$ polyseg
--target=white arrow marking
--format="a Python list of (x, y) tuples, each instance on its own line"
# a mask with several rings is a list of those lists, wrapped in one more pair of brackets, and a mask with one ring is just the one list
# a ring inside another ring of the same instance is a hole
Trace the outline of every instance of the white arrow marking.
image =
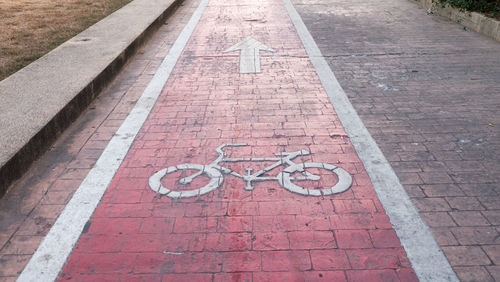
[(241, 50), (240, 55), (240, 73), (261, 73), (260, 62), (260, 50), (272, 52), (275, 52), (275, 50), (270, 48), (262, 43), (256, 40), (251, 37), (247, 37), (247, 38), (224, 51), (222, 53), (232, 52), (237, 50)]

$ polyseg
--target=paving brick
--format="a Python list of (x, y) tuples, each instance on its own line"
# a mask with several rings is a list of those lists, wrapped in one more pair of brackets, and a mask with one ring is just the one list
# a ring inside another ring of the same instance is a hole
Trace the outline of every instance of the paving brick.
[(453, 210), (463, 211), (472, 210), (484, 210), (484, 208), (476, 198), (472, 197), (447, 197), (446, 199), (448, 203)]
[[(444, 162), (438, 161), (419, 161), (418, 164), (422, 170), (423, 171), (446, 171), (449, 169), (448, 168)], [(427, 143), (426, 146), (429, 147), (432, 143), (431, 144)], [(455, 146), (453, 145), (452, 145), (453, 147)], [(414, 122), (416, 121), (411, 121)]]
[(494, 181), (493, 178), (479, 172), (458, 172), (451, 174), (452, 178), (453, 179), (455, 183), (466, 184), (467, 184), (490, 183)]
[(425, 197), (426, 196), (423, 191), (420, 187), (420, 185), (406, 185), (405, 187), (408, 194), (411, 198)]
[[(207, 236), (205, 233), (194, 233), (190, 234), (143, 234), (129, 235), (124, 238), (123, 252), (154, 252), (158, 250), (173, 252), (198, 251), (202, 251), (205, 247)], [(137, 244), (138, 241), (142, 244)]]
[(292, 230), (311, 230), (322, 231), (331, 230), (329, 217), (327, 216), (307, 216), (297, 215), (294, 222), (296, 227), (296, 228)]
[(108, 204), (104, 203), (99, 206), (96, 210), (94, 217), (104, 217), (123, 218), (127, 217), (132, 218), (142, 218), (151, 217), (152, 213), (153, 206), (146, 204), (139, 205), (135, 204)]
[(495, 266), (487, 266), (486, 268), (492, 277), (493, 277), (494, 281), (498, 281), (500, 278), (500, 267), (497, 265), (493, 265)]
[[(144, 218), (140, 226), (139, 233), (151, 233), (153, 234), (158, 233), (163, 234), (172, 232), (175, 220), (175, 218)], [(121, 222), (124, 226), (131, 227), (128, 221), (123, 221)], [(128, 233), (137, 232), (135, 227), (133, 225), (131, 229)], [(131, 223), (138, 223), (136, 221)], [(122, 230), (120, 233), (124, 233)]]
[(38, 247), (39, 243), (43, 240), (43, 236), (14, 236), (4, 245), (0, 251), (0, 255), (28, 255), (33, 254)]
[(300, 207), (300, 214), (305, 216), (309, 216), (316, 217), (326, 216), (332, 213), (333, 212), (333, 208), (331, 202), (332, 201), (327, 200), (325, 201), (316, 201), (311, 204), (310, 201), (304, 202)]
[(460, 281), (470, 281), (468, 282), (476, 281), (480, 281), (491, 282), (495, 281), (491, 275), (488, 272), (485, 267), (473, 266), (475, 267), (455, 267), (454, 269)]
[(339, 282), (343, 281), (347, 281), (346, 278), (344, 271), (307, 271), (303, 273), (304, 275), (304, 280), (307, 281), (339, 281)]
[(421, 211), (450, 211), (451, 209), (445, 199), (441, 198), (417, 198), (412, 200), (414, 201), (416, 207)]
[(492, 262), (490, 260), (481, 248), (476, 246), (447, 246), (442, 248), (451, 265), (454, 266), (474, 266), (479, 264), (482, 265), (488, 265)]
[(498, 207), (498, 203), (500, 200), (500, 196), (490, 196), (486, 197), (477, 197), (477, 198), (483, 206), (487, 209), (497, 209)]
[(252, 250), (252, 237), (251, 233), (208, 233), (205, 248), (205, 250), (210, 251), (235, 251)]
[[(297, 226), (300, 220), (295, 221), (295, 216), (291, 215), (283, 215), (279, 216), (253, 216), (253, 230), (256, 231), (273, 231), (271, 232), (288, 231), (297, 230)], [(304, 225), (304, 226), (308, 227), (311, 221), (312, 223), (313, 219), (308, 217), (305, 221)], [(306, 223), (308, 226), (305, 225)]]
[(258, 252), (224, 252), (223, 255), (223, 261), (222, 270), (225, 272), (235, 272), (256, 271), (260, 271), (263, 261), (261, 265), (261, 254)]
[(453, 234), (460, 244), (461, 245), (482, 245), (493, 244), (497, 243), (499, 236), (500, 238), (498, 231), (491, 227), (458, 227), (454, 228), (450, 228)]
[(433, 228), (432, 231), (434, 237), (439, 245), (443, 246), (452, 245), (459, 245), (457, 240), (451, 230), (447, 227), (442, 227), (444, 228)]
[(234, 281), (251, 282), (252, 280), (253, 275), (255, 275), (255, 273), (247, 272), (235, 272), (231, 273), (216, 273), (214, 276), (214, 280), (212, 280), (218, 282), (229, 281)]
[(490, 259), (495, 265), (499, 265), (500, 261), (500, 246), (496, 245), (491, 245), (487, 246), (483, 246), (482, 248), (486, 253)]
[(436, 227), (453, 226), (457, 226), (457, 225), (447, 212), (422, 212), (420, 215), (430, 227)]
[(262, 254), (262, 270), (267, 271), (286, 271), (291, 272), (298, 271), (311, 270), (311, 261), (310, 256), (308, 251), (263, 251)]
[(469, 161), (463, 160), (465, 161), (455, 162), (445, 162), (447, 168), (448, 168), (453, 171), (471, 171), (484, 170), (483, 163), (479, 161)]
[(253, 277), (254, 281), (269, 281), (267, 282), (276, 281), (305, 281), (305, 274), (304, 272), (294, 271), (284, 271), (280, 272), (255, 272), (253, 273)]
[(104, 196), (102, 201), (105, 203), (127, 203), (136, 204), (141, 202), (141, 199), (144, 191), (138, 190), (139, 191), (134, 190), (127, 193), (123, 193), (122, 191), (116, 190), (115, 191), (111, 191)]
[(455, 221), (460, 226), (487, 226), (491, 224), (487, 221), (487, 220), (480, 212), (472, 211), (461, 211), (459, 212), (451, 212), (449, 213)]
[(175, 221), (173, 232), (176, 233), (187, 233), (198, 232), (203, 233), (209, 231), (216, 232), (216, 224), (209, 226), (209, 222), (207, 217), (178, 217)]
[(70, 198), (73, 194), (74, 190), (70, 189), (71, 190), (55, 191), (48, 191), (46, 195), (43, 198), (41, 203), (45, 205), (63, 205), (67, 203)]
[(53, 219), (57, 218), (60, 213), (64, 208), (64, 205), (40, 205), (33, 211), (32, 216), (35, 218), (42, 218)]
[(55, 219), (51, 219), (47, 218), (38, 217), (36, 218), (29, 218), (25, 220), (16, 233), (16, 235), (27, 236), (31, 235), (38, 236), (46, 234), (50, 229), (55, 221)]
[(404, 268), (402, 269), (400, 269), (396, 270), (398, 276), (401, 282), (402, 281), (419, 281), (418, 277), (412, 269)]
[(398, 237), (397, 236), (395, 231), (391, 229), (378, 229), (376, 230), (369, 230), (371, 239), (372, 237), (373, 244), (375, 248), (397, 248), (401, 246), (401, 244)]
[(348, 281), (354, 281), (358, 282), (365, 281), (375, 282), (376, 281), (380, 282), (393, 281), (399, 281), (398, 277), (394, 270), (385, 269), (383, 270), (352, 270), (346, 271)]
[(185, 203), (157, 203), (152, 209), (151, 215), (154, 217), (164, 218), (171, 217), (182, 217), (184, 216), (186, 212), (186, 208)]
[(394, 269), (398, 267), (400, 263), (399, 259), (392, 249), (360, 249), (358, 250), (346, 250), (347, 256), (353, 269), (379, 269), (390, 268)]
[(330, 221), (332, 228), (337, 229), (374, 229), (375, 225), (374, 218), (369, 214), (351, 214), (347, 215), (334, 215), (330, 216)]
[(482, 183), (475, 183), (471, 184), (459, 184), (459, 186), (464, 193), (468, 196), (481, 196), (498, 197), (498, 191), (497, 193), (495, 184), (487, 183), (488, 184)]
[(116, 253), (121, 251), (124, 239), (123, 236), (115, 235), (94, 235), (86, 236), (84, 235), (80, 240), (80, 242), (77, 248), (78, 251), (84, 253)]
[(381, 229), (388, 229), (393, 228), (388, 216), (385, 214), (384, 214), (380, 213), (382, 214), (377, 214), (373, 216), (373, 221), (375, 225), (376, 228)]
[(345, 249), (362, 248), (372, 248), (373, 246), (369, 233), (365, 230), (335, 230), (335, 234), (337, 242), (339, 248)]
[(2, 265), (2, 268), (0, 268), (0, 274), (2, 277), (9, 276), (15, 276), (19, 275), (24, 267), (28, 262), (30, 257), (30, 255), (1, 255), (0, 257), (0, 261)]
[(188, 273), (188, 274), (204, 272), (220, 272), (222, 263), (222, 254), (210, 252), (198, 253), (164, 253), (151, 253), (137, 254), (134, 265), (134, 273)]
[(64, 273), (88, 273), (101, 274), (112, 273), (119, 274), (125, 272), (130, 272), (134, 268), (135, 254), (119, 253), (88, 254), (83, 254), (79, 254), (79, 255), (77, 260), (70, 261), (66, 267)]
[(294, 205), (290, 205), (289, 203), (285, 202), (259, 202), (259, 214), (262, 215), (279, 215), (283, 214), (294, 215), (301, 214), (300, 209), (298, 206)]
[(227, 203), (216, 201), (218, 202), (206, 203), (186, 203), (183, 208), (184, 208), (186, 217), (190, 217), (211, 216), (223, 216), (227, 214)]
[(334, 200), (333, 203), (335, 210), (336, 213), (373, 213), (377, 212), (376, 208), (372, 200)]
[(167, 274), (163, 275), (162, 280), (163, 281), (198, 281), (202, 282), (204, 281), (209, 282), (213, 281), (213, 275), (211, 274), (206, 273), (202, 274), (188, 273), (184, 273), (182, 274)]
[(347, 256), (344, 250), (338, 250), (333, 249), (329, 250), (313, 250), (310, 252), (311, 256), (312, 264), (313, 269), (318, 270), (337, 270), (350, 269), (351, 267), (348, 260)]
[(252, 231), (252, 217), (248, 216), (233, 216), (235, 217), (225, 216), (227, 217), (222, 217), (218, 218), (218, 222), (217, 231), (220, 232), (239, 232)]
[(142, 218), (120, 218), (103, 220), (102, 218), (95, 218), (91, 220), (91, 223), (89, 228), (89, 232), (95, 234), (105, 234), (109, 235), (116, 234), (132, 234), (137, 233), (140, 227), (143, 220)]
[(288, 233), (288, 237), (290, 241), (290, 249), (328, 249), (337, 247), (334, 236), (332, 231), (293, 231)]
[(446, 173), (444, 172), (422, 172), (420, 173), (419, 174), (420, 178), (422, 179), (424, 183), (440, 184), (441, 183), (454, 183), (453, 179)]
[[(149, 281), (154, 282), (158, 282), (162, 281), (162, 275), (158, 274), (125, 274), (121, 276), (121, 280), (125, 281), (140, 282), (144, 282)], [(116, 276), (113, 276), (114, 279), (116, 279)]]
[(288, 236), (285, 232), (260, 232), (252, 234), (252, 250), (286, 250), (290, 249), (290, 244)]
[(232, 216), (243, 215), (259, 215), (259, 204), (256, 202), (238, 201), (233, 202), (229, 203), (228, 210), (228, 215)]
[(491, 210), (489, 211), (483, 211), (482, 214), (491, 224), (496, 226), (500, 225), (500, 210)]
[(84, 281), (88, 282), (93, 281), (107, 281), (111, 282), (112, 281), (116, 281), (116, 274), (83, 274), (79, 273), (73, 274), (62, 273), (61, 277), (67, 280)]

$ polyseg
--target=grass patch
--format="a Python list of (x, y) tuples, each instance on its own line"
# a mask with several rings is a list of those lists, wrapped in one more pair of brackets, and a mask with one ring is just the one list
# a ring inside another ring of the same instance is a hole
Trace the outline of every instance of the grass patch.
[(44, 55), (64, 42), (133, 0), (0, 0), (0, 81), (8, 76)]
[(440, 0), (440, 2), (444, 4), (448, 4), (453, 7), (459, 8), (463, 11), (473, 11), (482, 13), (489, 17), (496, 18), (500, 18), (500, 0)]

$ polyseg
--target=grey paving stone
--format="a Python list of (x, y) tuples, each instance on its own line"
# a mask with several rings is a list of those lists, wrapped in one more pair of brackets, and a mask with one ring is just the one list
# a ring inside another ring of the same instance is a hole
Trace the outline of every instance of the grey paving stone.
[[(500, 184), (500, 114), (500, 99), (500, 43), (474, 32), (464, 31), (460, 25), (435, 15), (427, 15), (425, 10), (406, 0), (292, 0), (354, 107), (400, 178), (412, 199), (433, 231), (440, 245), (446, 246), (445, 253), (462, 281), (490, 281), (498, 277), (498, 266), (490, 261), (478, 245), (500, 245), (492, 235), (500, 229), (498, 219)], [(473, 226), (481, 226), (475, 232)]]

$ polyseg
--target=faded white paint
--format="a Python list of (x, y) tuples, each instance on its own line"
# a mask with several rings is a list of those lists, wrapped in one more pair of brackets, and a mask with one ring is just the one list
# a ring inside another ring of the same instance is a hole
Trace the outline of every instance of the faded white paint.
[(251, 73), (261, 73), (260, 56), (260, 51), (276, 52), (275, 50), (254, 39), (251, 37), (247, 37), (242, 41), (223, 51), (223, 53), (231, 52), (241, 50), (240, 55), (240, 73), (244, 74)]
[[(245, 190), (253, 190), (252, 182), (271, 181), (276, 181), (284, 188), (291, 192), (306, 196), (315, 196), (330, 195), (344, 192), (352, 186), (352, 177), (348, 172), (341, 168), (330, 164), (322, 163), (294, 163), (292, 160), (299, 156), (305, 156), (311, 154), (307, 151), (303, 150), (292, 152), (281, 152), (275, 154), (280, 158), (225, 158), (225, 153), (222, 149), (225, 147), (235, 147), (246, 146), (246, 144), (223, 144), (216, 148), (219, 155), (218, 158), (211, 163), (206, 165), (194, 164), (183, 164), (166, 168), (154, 173), (149, 180), (149, 186), (155, 192), (175, 199), (180, 198), (186, 198), (204, 195), (218, 188), (222, 185), (224, 178), (222, 173), (232, 175), (243, 179), (246, 183)], [(175, 182), (179, 186), (190, 184), (196, 178), (201, 176), (210, 178), (209, 183), (198, 189), (174, 191), (164, 186), (161, 182), (163, 178), (179, 170), (193, 170), (198, 172), (179, 179)], [(306, 170), (308, 168), (325, 169), (336, 175), (339, 180), (331, 187), (319, 189), (309, 189), (299, 186), (300, 181), (313, 180), (320, 180), (320, 176), (312, 174)], [(218, 165), (223, 162), (269, 162), (271, 161), (276, 162), (252, 174), (252, 168), (246, 168), (247, 175), (242, 175), (228, 168)], [(266, 173), (279, 166), (289, 166), (275, 176), (267, 176)], [(293, 175), (298, 172), (304, 175), (299, 177)]]

